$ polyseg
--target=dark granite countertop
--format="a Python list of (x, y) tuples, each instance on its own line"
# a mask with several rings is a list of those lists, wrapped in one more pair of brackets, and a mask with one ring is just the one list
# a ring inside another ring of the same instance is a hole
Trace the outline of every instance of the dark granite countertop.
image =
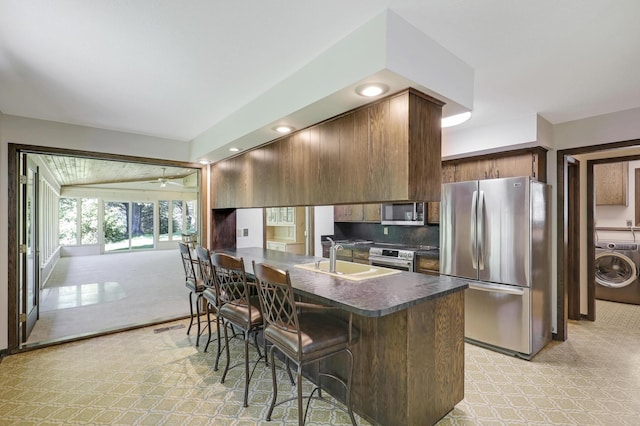
[(281, 269), (289, 271), (293, 287), (297, 293), (326, 305), (335, 306), (358, 315), (370, 317), (385, 316), (442, 296), (466, 289), (468, 285), (466, 281), (452, 277), (403, 272), (389, 276), (358, 281), (345, 280), (330, 275), (303, 270), (293, 266), (297, 264), (307, 263), (326, 259), (257, 248), (243, 248), (234, 250), (221, 250), (236, 256), (243, 257), (247, 274), (253, 274), (252, 261), (259, 263), (264, 262)]

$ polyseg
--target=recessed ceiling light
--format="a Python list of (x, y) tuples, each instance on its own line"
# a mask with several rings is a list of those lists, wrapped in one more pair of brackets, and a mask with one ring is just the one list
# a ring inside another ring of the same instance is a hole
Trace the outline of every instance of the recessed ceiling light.
[(372, 97), (380, 95), (387, 92), (389, 90), (389, 86), (379, 83), (370, 83), (364, 84), (359, 86), (355, 88), (356, 93), (362, 96), (368, 97)]
[(275, 130), (280, 133), (287, 134), (285, 133), (289, 133), (294, 130), (294, 128), (290, 126), (285, 125), (281, 125), (274, 127), (274, 131)]
[(240, 148), (236, 147), (232, 147), (228, 149), (232, 152), (236, 152), (240, 151)]
[(465, 112), (463, 113), (454, 115), (442, 118), (441, 123), (441, 127), (443, 128), (455, 126), (463, 123), (470, 119), (471, 115), (471, 112)]

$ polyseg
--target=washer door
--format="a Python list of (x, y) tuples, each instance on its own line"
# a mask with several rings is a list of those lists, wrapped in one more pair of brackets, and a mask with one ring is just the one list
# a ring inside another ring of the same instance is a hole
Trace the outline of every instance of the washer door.
[(623, 254), (618, 252), (611, 252), (607, 251), (596, 254), (595, 263), (595, 281), (600, 285), (611, 288), (622, 288), (634, 282), (637, 277), (637, 269), (635, 264), (630, 258)]

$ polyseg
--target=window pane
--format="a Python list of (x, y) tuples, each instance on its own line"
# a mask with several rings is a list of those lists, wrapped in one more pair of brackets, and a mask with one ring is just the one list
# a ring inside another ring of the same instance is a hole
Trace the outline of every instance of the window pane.
[(154, 203), (132, 202), (132, 216), (131, 227), (132, 231), (131, 240), (131, 247), (135, 249), (150, 248), (154, 247), (153, 231), (154, 221)]
[(59, 203), (59, 245), (72, 245), (77, 244), (77, 199), (73, 198), (60, 198)]
[(160, 200), (159, 203), (159, 241), (169, 241), (169, 201), (165, 200)]
[(172, 240), (181, 240), (181, 235), (183, 231), (182, 225), (183, 211), (183, 202), (175, 199), (172, 203), (173, 207), (172, 218)]
[(122, 250), (127, 250), (129, 247), (129, 229), (128, 225), (129, 207), (129, 202), (106, 202), (104, 209), (104, 223), (105, 251)]
[(83, 198), (81, 201), (81, 213), (82, 217), (81, 228), (81, 244), (97, 244), (98, 240), (97, 236), (98, 226), (98, 199)]
[(196, 200), (186, 201), (186, 229), (187, 233), (193, 233), (197, 232), (197, 204)]

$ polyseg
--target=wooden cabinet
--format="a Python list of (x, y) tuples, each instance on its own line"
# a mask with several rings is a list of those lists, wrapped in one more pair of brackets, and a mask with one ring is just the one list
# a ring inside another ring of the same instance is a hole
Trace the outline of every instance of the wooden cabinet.
[(353, 249), (352, 260), (355, 263), (365, 264), (369, 264), (369, 250), (368, 248), (364, 249), (360, 249), (356, 248), (357, 249)]
[(542, 182), (546, 182), (546, 150), (542, 148), (527, 149), (480, 156), (446, 161), (442, 163), (442, 182), (444, 183), (520, 176), (531, 176)]
[(413, 89), (409, 89), (328, 120), (227, 160), (220, 161), (211, 167), (212, 208), (260, 207), (290, 205), (325, 205), (347, 203), (377, 203), (381, 201), (436, 201), (440, 199), (441, 176), (440, 170), (441, 152), (441, 132), (440, 125), (442, 102)]
[(431, 202), (427, 203), (427, 224), (439, 224), (440, 222), (440, 202)]
[(349, 204), (347, 205), (338, 205), (334, 206), (334, 222), (367, 222), (380, 223), (380, 204)]
[(595, 199), (596, 205), (628, 205), (628, 162), (622, 162), (595, 164), (593, 169), (595, 190)]
[(363, 206), (360, 204), (351, 204), (347, 205), (340, 205), (334, 206), (334, 222), (358, 222), (363, 221), (364, 216), (363, 213)]
[(279, 226), (294, 227), (296, 224), (296, 216), (304, 213), (297, 213), (297, 207), (277, 207), (273, 208), (265, 208), (266, 226)]
[(363, 205), (363, 221), (368, 222), (380, 223), (381, 219), (381, 205), (377, 203), (375, 204), (367, 204)]
[(305, 254), (305, 207), (275, 207), (275, 208), (265, 208), (265, 247), (268, 249), (282, 251), (299, 254)]
[(430, 257), (418, 255), (416, 258), (416, 272), (430, 274), (439, 275), (439, 259), (437, 258)]
[(304, 243), (288, 242), (271, 241), (267, 241), (267, 249), (298, 254), (304, 254)]

